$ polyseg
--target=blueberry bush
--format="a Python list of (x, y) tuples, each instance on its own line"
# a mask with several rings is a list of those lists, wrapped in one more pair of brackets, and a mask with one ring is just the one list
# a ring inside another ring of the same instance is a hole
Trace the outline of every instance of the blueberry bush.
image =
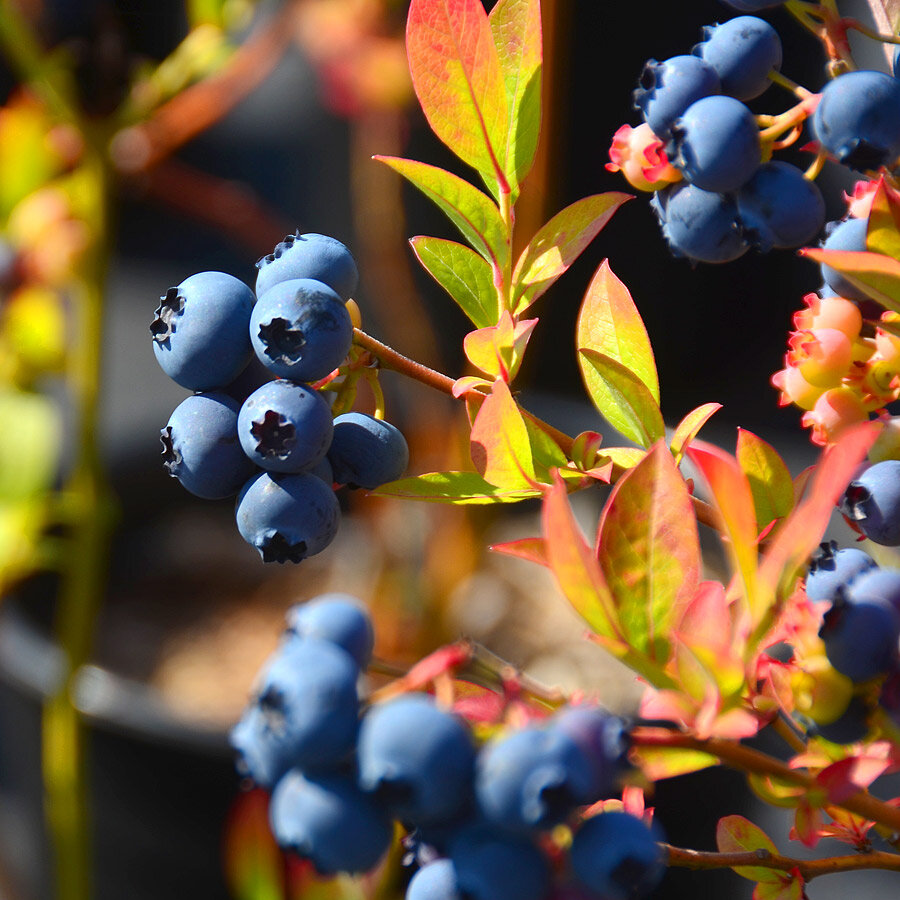
[[(415, 96), (432, 131), (468, 169), (468, 179), (426, 162), (383, 154), (375, 160), (417, 188), (447, 216), (464, 242), (415, 235), (412, 253), (472, 324), (462, 344), (470, 373), (454, 379), (409, 357), (366, 332), (354, 294), (364, 276), (347, 246), (329, 235), (296, 231), (259, 260), (253, 290), (247, 273), (200, 272), (161, 292), (149, 336), (162, 371), (191, 393), (161, 431), (163, 465), (192, 493), (204, 499), (235, 498), (237, 530), (265, 562), (296, 563), (328, 549), (340, 526), (342, 491), (362, 488), (384, 502), (503, 506), (531, 499), (541, 506), (539, 533), (493, 545), (491, 550), (549, 570), (596, 645), (626, 665), (644, 685), (640, 707), (627, 719), (602, 707), (602, 687), (566, 698), (468, 640), (450, 643), (403, 670), (372, 656), (376, 628), (359, 600), (344, 594), (308, 598), (288, 612), (286, 628), (230, 738), (240, 775), (265, 810), (270, 834), (285, 855), (253, 896), (401, 897), (411, 900), (627, 900), (652, 894), (670, 868), (735, 870), (761, 900), (794, 900), (815, 895), (815, 878), (856, 870), (900, 871), (900, 798), (890, 796), (890, 775), (900, 771), (900, 427), (890, 411), (900, 394), (900, 89), (895, 71), (900, 7), (870, 0), (876, 30), (841, 13), (835, 0), (723, 4), (723, 22), (697, 25), (702, 40), (678, 56), (644, 63), (633, 97), (636, 120), (612, 135), (607, 168), (647, 195), (672, 254), (701, 266), (792, 247), (818, 266), (822, 282), (795, 315), (782, 368), (771, 377), (783, 405), (797, 405), (821, 455), (815, 465), (793, 477), (775, 446), (739, 428), (732, 453), (699, 437), (720, 404), (704, 403), (667, 428), (653, 349), (636, 302), (607, 259), (589, 280), (575, 323), (576, 356), (588, 399), (622, 441), (609, 446), (595, 430), (569, 436), (526, 409), (514, 385), (538, 322), (540, 303), (631, 195), (617, 190), (583, 197), (525, 236), (517, 231), (518, 205), (537, 151), (542, 119), (542, 18), (537, 0), (410, 0), (404, 43)], [(739, 770), (759, 799), (792, 812), (789, 851), (742, 814), (720, 818), (712, 851), (669, 844), (646, 803), (658, 781), (716, 766)], [(470, 466), (422, 473), (400, 430), (388, 420), (379, 373), (388, 369), (456, 399), (466, 409)], [(804, 87), (786, 74), (778, 27), (800, 25), (823, 54), (824, 83)], [(826, 223), (826, 201), (816, 181), (826, 166), (843, 166), (858, 178), (840, 221)], [(609, 489), (594, 535), (586, 537), (572, 509), (571, 493)], [(700, 529), (719, 535), (730, 570), (720, 581), (710, 577), (701, 553)], [(858, 68), (849, 33), (886, 46), (883, 71)], [(836, 510), (864, 542), (862, 549), (822, 540)], [(113, 137), (121, 165), (135, 162), (140, 125)], [(853, 852), (808, 853), (834, 839)]]

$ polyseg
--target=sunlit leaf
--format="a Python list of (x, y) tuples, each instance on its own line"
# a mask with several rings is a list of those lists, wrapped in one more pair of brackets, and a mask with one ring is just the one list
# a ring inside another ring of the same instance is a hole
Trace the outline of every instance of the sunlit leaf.
[(543, 538), (524, 538), (518, 540), (491, 545), (490, 549), (495, 552), (532, 562), (544, 566), (548, 565)]
[(60, 451), (61, 431), (59, 411), (49, 398), (41, 394), (7, 388), (0, 391), (0, 494), (0, 501), (11, 501), (27, 499), (39, 494), (50, 486), (56, 474)]
[(506, 133), (509, 121), (506, 87), (500, 60), (482, 0), (411, 0), (407, 19), (406, 42), (410, 71), (415, 91), (428, 122), (435, 134), (461, 159), (482, 174), (488, 184), (505, 178)]
[(529, 339), (538, 319), (520, 319), (514, 322), (509, 312), (504, 309), (497, 324), (479, 329), (466, 335), (463, 342), (463, 349), (470, 362), (482, 371), (494, 378), (500, 377), (507, 383), (511, 383), (518, 371)]
[(659, 442), (647, 453), (642, 461), (619, 480), (605, 506), (598, 530), (596, 552), (607, 584), (614, 599), (620, 624), (632, 647), (658, 661), (664, 661), (668, 655), (668, 633), (694, 597), (699, 582), (700, 562), (699, 537), (687, 486), (664, 442)]
[(689, 446), (705, 423), (723, 406), (719, 403), (711, 402), (700, 406), (688, 413), (679, 423), (674, 430), (670, 444), (670, 448), (677, 462), (681, 460), (684, 450)]
[(617, 192), (608, 192), (578, 200), (558, 213), (540, 229), (519, 257), (513, 276), (514, 295), (513, 300), (515, 313), (521, 313), (540, 297), (571, 265), (586, 248), (620, 206), (632, 196)]
[(699, 751), (662, 747), (646, 747), (640, 746), (632, 749), (631, 754), (638, 766), (648, 779), (654, 781), (694, 772), (718, 765), (719, 761), (716, 757)]
[(873, 198), (867, 227), (866, 248), (871, 251), (900, 259), (900, 194), (881, 177)]
[(410, 240), (413, 251), (425, 269), (450, 295), (476, 327), (481, 328), (494, 324), (497, 318), (498, 307), (498, 296), (493, 280), (492, 266), (481, 255), (461, 244), (441, 238), (418, 236)]
[(418, 476), (400, 479), (379, 487), (373, 494), (406, 499), (455, 504), (479, 504), (510, 503), (541, 496), (540, 489), (530, 487), (519, 489), (501, 488), (488, 482), (476, 472), (450, 471), (428, 473)]
[(578, 358), (584, 380), (592, 401), (603, 417), (624, 436), (647, 448), (665, 436), (665, 426), (659, 406), (642, 380), (629, 369), (613, 358), (594, 350), (579, 349)]
[(777, 879), (759, 882), (753, 892), (753, 900), (802, 900), (805, 896), (802, 879), (794, 878), (787, 874), (781, 874)]
[(736, 457), (741, 468), (748, 480), (753, 498), (758, 529), (763, 529), (773, 520), (788, 515), (793, 507), (793, 485), (790, 473), (783, 459), (771, 445), (748, 430), (739, 428), (737, 442)]
[(498, 380), (494, 384), (490, 395), (485, 398), (472, 426), (470, 438), (470, 451), (475, 468), (488, 482), (500, 488), (517, 490), (526, 489), (534, 485), (535, 473), (528, 432), (521, 414), (505, 382)]
[[(718, 850), (723, 853), (753, 852), (761, 849), (776, 856), (778, 850), (773, 842), (763, 830), (741, 815), (729, 815), (719, 820), (716, 830), (716, 841)], [(756, 882), (773, 880), (781, 873), (773, 873), (773, 869), (761, 867), (735, 867), (734, 871), (740, 876)]]
[(900, 261), (879, 253), (864, 251), (846, 251), (805, 248), (797, 252), (817, 262), (824, 263), (841, 273), (848, 281), (887, 308), (900, 313)]

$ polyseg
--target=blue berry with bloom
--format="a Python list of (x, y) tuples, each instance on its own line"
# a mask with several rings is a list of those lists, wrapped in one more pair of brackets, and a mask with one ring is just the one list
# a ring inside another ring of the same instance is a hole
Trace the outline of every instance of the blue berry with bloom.
[(867, 538), (878, 544), (889, 546), (900, 546), (900, 460), (884, 460), (868, 467), (850, 482), (840, 503), (841, 510)]
[(296, 279), (313, 279), (328, 285), (344, 302), (352, 297), (358, 285), (358, 271), (354, 258), (346, 246), (335, 238), (315, 233), (301, 234), (287, 235), (268, 255), (261, 258), (256, 264), (258, 271), (256, 285), (256, 295), (261, 298), (271, 287), (279, 282)]
[(847, 586), (856, 578), (866, 572), (877, 567), (875, 560), (865, 552), (855, 547), (838, 548), (836, 542), (832, 541), (822, 544), (810, 562), (805, 587), (807, 597), (814, 602), (832, 601), (836, 598), (838, 590)]
[(367, 667), (371, 658), (374, 642), (374, 633), (371, 618), (360, 600), (350, 595), (341, 593), (330, 593), (316, 597), (305, 603), (292, 606), (286, 613), (287, 632), (299, 638), (311, 637), (328, 641), (342, 648), (353, 658), (362, 671)]
[(359, 412), (351, 412), (335, 417), (332, 440), (327, 454), (332, 466), (335, 482), (353, 487), (371, 490), (400, 477), (408, 466), (409, 454), (407, 442), (398, 428), (387, 421)]
[(900, 636), (900, 613), (889, 603), (876, 596), (872, 597), (855, 589), (856, 582), (841, 592), (825, 615), (819, 634), (823, 641), (827, 658), (835, 669), (857, 684), (885, 674), (897, 665)]
[[(821, 247), (826, 250), (865, 251), (868, 225), (868, 218), (849, 218), (826, 227), (827, 236)], [(832, 288), (837, 295), (851, 300), (862, 301), (868, 299), (868, 294), (856, 286), (838, 271), (825, 263), (821, 263), (820, 268), (823, 279), (828, 287)]]

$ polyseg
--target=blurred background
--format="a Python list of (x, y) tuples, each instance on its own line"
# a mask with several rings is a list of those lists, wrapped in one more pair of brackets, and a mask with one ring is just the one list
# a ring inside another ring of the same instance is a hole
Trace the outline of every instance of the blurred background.
[[(216, 268), (253, 284), (256, 260), (293, 229), (335, 236), (352, 248), (362, 274), (358, 299), (365, 331), (455, 378), (463, 373), (464, 316), (416, 264), (406, 240), (417, 233), (454, 237), (450, 223), (371, 156), (376, 153), (421, 159), (472, 177), (428, 130), (408, 83), (403, 37), (404, 0), (128, 0), (3, 0), (0, 21), (5, 62), (0, 70), (0, 212), (7, 240), (0, 266), (0, 423), (19, 439), (0, 451), (0, 587), (7, 593), (0, 630), (0, 899), (51, 897), (55, 878), (42, 802), (41, 735), (48, 727), (47, 704), (68, 690), (92, 729), (86, 752), (94, 897), (253, 898), (251, 851), (265, 825), (253, 800), (241, 799), (226, 742), (260, 665), (277, 641), (286, 606), (330, 589), (356, 593), (375, 610), (378, 656), (402, 666), (461, 634), (469, 635), (550, 685), (587, 690), (617, 710), (631, 710), (640, 692), (632, 678), (581, 638), (582, 628), (542, 570), (486, 553), (489, 543), (536, 533), (536, 508), (462, 510), (348, 496), (336, 544), (299, 567), (265, 567), (234, 530), (232, 503), (197, 501), (166, 475), (160, 461), (159, 430), (186, 393), (158, 370), (147, 331), (160, 294), (194, 273)], [(605, 257), (631, 290), (655, 346), (667, 422), (707, 401), (725, 404), (709, 434), (729, 447), (740, 424), (782, 448), (796, 472), (815, 458), (793, 408), (779, 409), (768, 377), (781, 366), (791, 314), (819, 283), (817, 269), (788, 251), (748, 256), (727, 266), (693, 266), (668, 254), (645, 196), (622, 209), (535, 310), (541, 320), (518, 384), (528, 407), (568, 433), (604, 428), (584, 396), (573, 353), (575, 317), (587, 282)], [(544, 0), (545, 106), (542, 145), (516, 221), (523, 242), (556, 211), (584, 195), (629, 187), (603, 167), (613, 132), (624, 123), (638, 123), (630, 98), (644, 60), (690, 51), (706, 25), (731, 15), (715, 0), (657, 5), (648, 15), (633, 4)], [(451, 401), (386, 372), (387, 412), (409, 437), (412, 474), (467, 465), (461, 413)], [(746, 802), (739, 778), (715, 771), (700, 790), (691, 779), (662, 786), (655, 801), (672, 842), (711, 849), (716, 818)], [(59, 603), (73, 532), (111, 541), (105, 565), (79, 582), (94, 597), (73, 645), (60, 647)], [(768, 16), (784, 38), (786, 74), (814, 91), (824, 82), (822, 51), (786, 14)], [(706, 886), (744, 897), (752, 888), (729, 873), (702, 874)], [(831, 219), (843, 214), (841, 176), (830, 171), (822, 178)], [(591, 529), (604, 496), (597, 490), (576, 499), (586, 529)], [(781, 112), (790, 102), (774, 87), (755, 103), (757, 111)], [(689, 875), (674, 873), (658, 896), (696, 889)], [(23, 90), (26, 74), (42, 88)], [(97, 507), (82, 502), (96, 488)]]

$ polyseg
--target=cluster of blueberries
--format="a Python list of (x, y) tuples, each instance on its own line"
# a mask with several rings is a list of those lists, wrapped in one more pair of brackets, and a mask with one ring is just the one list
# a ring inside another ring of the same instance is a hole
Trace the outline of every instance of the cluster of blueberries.
[[(620, 811), (604, 811), (577, 824), (579, 808), (613, 795), (628, 767), (625, 723), (607, 712), (589, 705), (568, 706), (548, 718), (505, 733), (479, 747), (467, 721), (426, 693), (409, 692), (372, 704), (360, 700), (359, 686), (373, 649), (373, 628), (358, 599), (341, 594), (327, 594), (288, 610), (285, 635), (258, 678), (253, 698), (230, 735), (241, 774), (271, 792), (269, 824), (280, 847), (310, 861), (322, 875), (367, 872), (380, 863), (392, 841), (395, 820), (405, 828), (410, 872), (405, 900), (542, 900), (563, 884), (588, 899), (623, 900), (639, 897), (656, 885), (665, 870), (664, 855), (652, 830), (636, 817)], [(549, 831), (564, 822), (576, 829), (567, 858), (553, 842)]]
[[(900, 726), (900, 570), (880, 567), (870, 555), (855, 547), (839, 548), (831, 542), (822, 545), (811, 563), (806, 581), (806, 594), (814, 603), (828, 603), (820, 633), (827, 658), (833, 668), (855, 685), (865, 685), (875, 679), (882, 679), (878, 701), (882, 709)], [(900, 547), (900, 460), (887, 460), (868, 466), (851, 481), (840, 503), (842, 513), (868, 539), (883, 546)], [(868, 733), (872, 716), (871, 691), (861, 690), (853, 693), (844, 712), (826, 727), (820, 729), (828, 739), (843, 743), (862, 739)]]
[(165, 292), (150, 327), (156, 359), (173, 381), (194, 392), (175, 409), (161, 435), (165, 467), (188, 491), (206, 500), (237, 496), (237, 523), (241, 536), (259, 551), (264, 561), (297, 562), (324, 549), (336, 535), (341, 512), (333, 487), (340, 484), (371, 489), (401, 476), (408, 462), (408, 447), (401, 431), (386, 421), (355, 411), (333, 418), (329, 404), (314, 384), (330, 376), (350, 352), (354, 327), (346, 304), (357, 287), (358, 273), (352, 255), (340, 241), (320, 234), (290, 235), (259, 262), (255, 293), (237, 277), (221, 272), (200, 272)]
[[(763, 251), (804, 245), (818, 238), (825, 221), (825, 205), (818, 187), (801, 169), (784, 161), (770, 159), (773, 143), (781, 135), (761, 136), (759, 123), (745, 103), (761, 95), (771, 82), (768, 74), (781, 68), (782, 46), (777, 32), (762, 18), (744, 15), (704, 29), (704, 39), (688, 54), (646, 62), (633, 101), (644, 117), (643, 135), (625, 125), (628, 133), (616, 134), (611, 151), (612, 169), (621, 169), (635, 186), (656, 192), (651, 202), (673, 254), (712, 263), (732, 261), (753, 247)], [(864, 70), (842, 73), (827, 84), (818, 99), (811, 94), (798, 119), (784, 122), (785, 129), (798, 128), (811, 109), (812, 136), (831, 157), (855, 170), (866, 172), (892, 166), (900, 155), (900, 81), (886, 73)], [(639, 183), (629, 175), (628, 156), (640, 157), (645, 183)], [(730, 3), (740, 10), (756, 10), (779, 4)]]

